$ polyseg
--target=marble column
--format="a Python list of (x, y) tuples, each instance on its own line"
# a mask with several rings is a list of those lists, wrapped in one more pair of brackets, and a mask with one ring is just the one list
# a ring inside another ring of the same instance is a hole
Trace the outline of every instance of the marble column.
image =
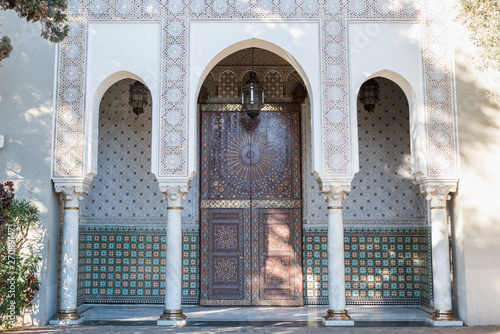
[(78, 274), (79, 248), (79, 214), (80, 200), (83, 199), (82, 194), (87, 192), (88, 188), (77, 186), (56, 186), (54, 191), (60, 192), (64, 202), (64, 215), (61, 266), (60, 289), (60, 302), (59, 311), (50, 322), (50, 324), (59, 325), (71, 325), (80, 323), (83, 319), (80, 315), (77, 310)]
[(450, 260), (447, 217), (446, 201), (450, 199), (449, 193), (456, 191), (456, 185), (438, 184), (431, 184), (425, 183), (420, 185), (421, 191), (427, 195), (426, 198), (430, 203), (431, 214), (430, 218), (432, 247), (432, 263), (434, 306), (434, 313), (426, 320), (436, 326), (453, 326), (462, 325), (462, 322), (458, 320), (452, 308), (451, 282), (450, 273)]
[(323, 186), (322, 191), (328, 204), (328, 282), (329, 304), (329, 309), (323, 319), (325, 326), (353, 326), (354, 324), (346, 310), (345, 285), (344, 241), (342, 206), (342, 202), (346, 196), (346, 192), (350, 191), (350, 186), (342, 185), (336, 186)]
[(185, 325), (187, 317), (183, 313), (181, 304), (182, 288), (182, 200), (186, 198), (187, 186), (169, 186), (167, 187), (161, 187), (161, 191), (166, 194), (167, 206), (166, 246), (166, 266), (165, 289), (165, 308), (160, 318), (157, 322), (157, 325)]

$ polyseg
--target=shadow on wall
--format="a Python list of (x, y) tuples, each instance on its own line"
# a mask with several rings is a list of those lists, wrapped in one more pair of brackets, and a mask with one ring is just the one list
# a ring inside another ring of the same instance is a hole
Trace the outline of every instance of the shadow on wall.
[(51, 180), (51, 156), (53, 109), (54, 46), (40, 37), (40, 27), (35, 24), (23, 22), (14, 11), (2, 11), (0, 20), (2, 24), (2, 33), (11, 37), (14, 49), (10, 57), (4, 60), (0, 69), (0, 134), (5, 135), (5, 145), (0, 151), (0, 182), (10, 180), (15, 182), (16, 198), (29, 200), (38, 207), (41, 214), (39, 229), (32, 234), (37, 241), (35, 247), (42, 259), (39, 263), (41, 284), (33, 302), (33, 308), (27, 311), (32, 315), (32, 320), (25, 316), (25, 321), (32, 324), (45, 323), (52, 314), (55, 305), (53, 292), (56, 284), (55, 259), (55, 246), (57, 239), (57, 228), (55, 223), (58, 213), (56, 196), (53, 191)]
[[(484, 264), (498, 262), (496, 254), (500, 253), (498, 238), (500, 234), (500, 206), (498, 206), (497, 194), (500, 183), (500, 176), (498, 172), (500, 163), (500, 105), (489, 101), (486, 89), (494, 89), (495, 78), (493, 73), (478, 73), (471, 60), (467, 50), (460, 49), (456, 57), (456, 78), (458, 121), (459, 144), (461, 165), (461, 174), (459, 191), (462, 201), (464, 228), (464, 233), (472, 244), (475, 249), (489, 251), (476, 255), (485, 260)], [(491, 262), (483, 257), (490, 257)]]
[[(459, 250), (454, 258), (457, 262), (456, 296), (462, 313), (467, 315), (465, 321), (470, 326), (500, 323), (498, 312), (500, 291), (500, 258), (500, 245), (498, 241), (500, 234), (500, 208), (497, 195), (500, 184), (500, 104), (488, 101), (487, 90), (499, 90), (499, 76), (493, 72), (479, 72), (472, 61), (473, 49), (468, 41), (461, 40), (457, 45), (455, 62), (460, 160), (460, 179), (458, 195), (453, 197), (460, 206), (455, 210), (461, 218), (453, 222), (455, 245)], [(459, 275), (463, 272), (464, 276)]]

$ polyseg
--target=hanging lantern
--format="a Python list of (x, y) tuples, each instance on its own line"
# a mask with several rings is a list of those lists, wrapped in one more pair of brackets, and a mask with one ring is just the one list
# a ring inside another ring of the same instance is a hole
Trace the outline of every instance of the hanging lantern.
[(138, 116), (144, 112), (143, 108), (148, 105), (147, 100), (148, 90), (141, 82), (137, 81), (132, 85), (130, 86), (129, 95), (129, 105), (133, 108), (133, 112)]
[(373, 79), (371, 79), (365, 82), (364, 82), (360, 89), (359, 96), (359, 101), (364, 105), (364, 109), (370, 113), (374, 111), (376, 105), (379, 101), (379, 84)]
[(251, 119), (255, 119), (258, 116), (264, 102), (263, 86), (261, 86), (256, 78), (255, 72), (251, 72), (249, 81), (244, 85), (243, 90), (242, 99), (243, 109)]
[(264, 90), (262, 85), (260, 85), (258, 79), (256, 78), (256, 74), (253, 70), (254, 56), (254, 48), (252, 48), (252, 71), (248, 74), (250, 74), (250, 78), (248, 82), (243, 86), (242, 95), (242, 103), (243, 109), (252, 120), (256, 118), (259, 114), (263, 106), (264, 102)]

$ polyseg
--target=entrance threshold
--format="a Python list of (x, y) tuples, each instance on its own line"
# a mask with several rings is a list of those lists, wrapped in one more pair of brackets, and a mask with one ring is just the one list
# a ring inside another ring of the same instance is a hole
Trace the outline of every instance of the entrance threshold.
[[(322, 317), (326, 312), (328, 306), (280, 307), (257, 306), (253, 307), (215, 307), (183, 306), (184, 313), (188, 317), (187, 326), (206, 327), (227, 327), (242, 326), (265, 327), (272, 326), (295, 327), (322, 327)], [(99, 305), (84, 305), (78, 309), (84, 318), (83, 326), (88, 325), (150, 326), (148, 325), (156, 325), (156, 321), (163, 311), (163, 306), (155, 305)], [(427, 326), (424, 319), (431, 314), (419, 307), (413, 306), (357, 306), (346, 308), (356, 327), (400, 327)]]

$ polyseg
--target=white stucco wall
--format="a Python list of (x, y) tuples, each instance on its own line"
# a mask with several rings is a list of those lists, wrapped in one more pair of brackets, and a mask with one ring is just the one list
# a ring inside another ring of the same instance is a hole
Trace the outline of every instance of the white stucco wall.
[[(491, 103), (486, 96), (486, 89), (493, 89), (500, 93), (500, 75), (489, 72), (480, 72), (474, 65), (472, 59), (474, 51), (470, 42), (463, 35), (457, 38), (455, 60), (461, 176), (457, 195), (453, 202), (455, 215), (454, 219), (455, 255), (455, 300), (460, 318), (468, 325), (500, 324), (500, 205), (498, 205), (498, 191), (500, 187), (500, 104)], [(456, 27), (455, 31), (460, 31), (460, 27)]]
[(50, 177), (53, 111), (54, 64), (55, 46), (40, 37), (40, 26), (33, 24), (28, 24), (12, 11), (0, 11), (1, 35), (7, 35), (11, 37), (14, 50), (9, 58), (3, 61), (0, 70), (0, 134), (4, 135), (4, 147), (0, 149), (0, 183), (9, 180), (15, 182), (16, 198), (29, 200), (37, 205), (42, 216), (38, 230), (41, 240), (38, 245), (41, 258), (39, 279), (41, 283), (40, 288), (36, 295), (30, 315), (25, 317), (28, 324), (45, 324), (55, 312), (57, 282), (56, 277), (56, 253), (58, 230), (58, 199), (54, 193)]

